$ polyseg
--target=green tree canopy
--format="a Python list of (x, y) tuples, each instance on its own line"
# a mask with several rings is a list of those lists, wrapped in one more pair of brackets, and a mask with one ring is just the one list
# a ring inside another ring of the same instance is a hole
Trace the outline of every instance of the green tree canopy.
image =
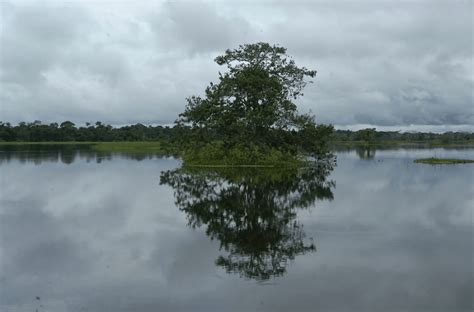
[(215, 60), (218, 65), (227, 65), (227, 71), (219, 74), (219, 80), (217, 84), (212, 83), (206, 88), (204, 97), (194, 96), (188, 98), (186, 108), (178, 120), (178, 124), (189, 126), (193, 131), (195, 141), (204, 142), (217, 139), (224, 141), (227, 147), (244, 144), (255, 144), (275, 147), (281, 150), (297, 144), (296, 134), (303, 129), (304, 135), (327, 133), (314, 131), (317, 128), (313, 116), (298, 114), (294, 100), (303, 95), (302, 91), (308, 82), (305, 78), (315, 77), (316, 71), (297, 66), (283, 47), (260, 42), (260, 43), (242, 45), (237, 49), (226, 51), (224, 55), (218, 56)]

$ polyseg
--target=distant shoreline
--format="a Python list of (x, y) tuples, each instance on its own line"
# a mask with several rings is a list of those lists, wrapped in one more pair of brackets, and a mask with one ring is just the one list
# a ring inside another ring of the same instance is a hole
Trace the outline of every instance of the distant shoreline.
[[(93, 145), (99, 149), (104, 150), (118, 150), (122, 149), (127, 150), (134, 149), (132, 150), (143, 149), (146, 151), (152, 149), (156, 150), (156, 149), (164, 147), (164, 145), (170, 146), (171, 144), (164, 140), (152, 140), (148, 141), (44, 141), (40, 142), (24, 141), (0, 141), (0, 145)], [(328, 142), (331, 147), (336, 148), (366, 148), (389, 147), (470, 147), (474, 147), (474, 140), (472, 141), (458, 141), (450, 142), (428, 141), (378, 141), (374, 142), (356, 141), (332, 141)]]

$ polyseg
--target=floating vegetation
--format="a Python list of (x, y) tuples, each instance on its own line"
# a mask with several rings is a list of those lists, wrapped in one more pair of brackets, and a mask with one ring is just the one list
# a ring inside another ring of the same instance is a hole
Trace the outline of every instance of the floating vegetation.
[(439, 158), (437, 158), (431, 157), (433, 158), (427, 158), (417, 159), (413, 162), (417, 163), (428, 164), (434, 165), (443, 164), (463, 164), (474, 163), (474, 160), (462, 159)]

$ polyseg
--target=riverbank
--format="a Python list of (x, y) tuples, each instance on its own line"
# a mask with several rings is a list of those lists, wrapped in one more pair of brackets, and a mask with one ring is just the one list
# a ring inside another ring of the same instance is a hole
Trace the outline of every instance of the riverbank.
[[(9, 145), (14, 146), (29, 145), (34, 146), (49, 145), (80, 146), (89, 146), (93, 150), (104, 152), (117, 152), (140, 153), (151, 153), (180, 154), (183, 152), (178, 146), (174, 145), (168, 141), (162, 140), (158, 141), (115, 141), (111, 142), (85, 141), (58, 141), (36, 142), (14, 142), (0, 141), (0, 146)], [(379, 148), (383, 149), (398, 148), (474, 148), (474, 141), (438, 142), (440, 141), (378, 141), (374, 142), (354, 141), (333, 141), (328, 143), (330, 149), (336, 151), (341, 149), (364, 148), (376, 149)]]
[(332, 141), (328, 144), (333, 148), (344, 147), (354, 148), (359, 147), (402, 147), (427, 147), (431, 148), (438, 147), (474, 147), (474, 141), (471, 140), (461, 141), (444, 142), (435, 140), (431, 141), (427, 140), (423, 141), (411, 141), (392, 140), (388, 141), (375, 141), (371, 142), (361, 141)]
[(52, 145), (65, 146), (80, 146), (82, 147), (89, 146), (91, 150), (103, 152), (116, 152), (139, 153), (168, 153), (173, 150), (168, 142), (162, 141), (128, 141), (106, 142), (77, 142), (73, 141), (61, 142), (0, 142), (0, 146), (4, 146), (8, 145), (15, 146), (48, 146)]

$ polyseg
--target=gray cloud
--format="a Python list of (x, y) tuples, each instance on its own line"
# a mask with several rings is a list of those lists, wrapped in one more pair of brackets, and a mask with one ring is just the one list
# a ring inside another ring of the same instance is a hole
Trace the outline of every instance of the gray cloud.
[(11, 5), (4, 5), (2, 9), (3, 17), (1, 37), (2, 47), (0, 62), (2, 82), (6, 84), (17, 83), (26, 87), (30, 87), (40, 80), (43, 72), (53, 66), (61, 57), (68, 57), (62, 54), (80, 38), (80, 28), (89, 28), (93, 21), (87, 18), (86, 12), (80, 7), (73, 6), (53, 7), (35, 4), (30, 6), (18, 7)]
[(268, 1), (263, 3), (211, 1), (185, 1), (146, 3), (70, 1), (66, 4), (50, 1), (45, 5), (30, 0), (16, 3), (2, 3), (0, 71), (0, 119), (15, 122), (39, 119), (47, 122), (68, 119), (78, 122), (101, 120), (114, 124), (142, 122), (147, 123), (171, 123), (184, 108), (186, 96), (201, 94), (209, 82), (216, 80), (218, 70), (224, 70), (212, 62), (214, 57), (225, 50), (246, 42), (267, 41), (285, 46), (298, 64), (319, 70), (314, 84), (308, 85), (304, 97), (298, 100), (302, 111), (312, 111), (320, 121), (346, 127), (357, 124), (405, 127), (415, 125), (452, 126), (472, 129), (474, 114), (472, 106), (473, 66), (472, 1), (418, 1), (412, 2), (384, 1)]
[(248, 21), (235, 15), (227, 16), (218, 13), (215, 7), (209, 3), (203, 2), (166, 2), (162, 7), (159, 13), (150, 17), (150, 23), (157, 36), (159, 43), (169, 48), (188, 52), (192, 55), (198, 53), (222, 51), (239, 43), (244, 42), (252, 31)]

